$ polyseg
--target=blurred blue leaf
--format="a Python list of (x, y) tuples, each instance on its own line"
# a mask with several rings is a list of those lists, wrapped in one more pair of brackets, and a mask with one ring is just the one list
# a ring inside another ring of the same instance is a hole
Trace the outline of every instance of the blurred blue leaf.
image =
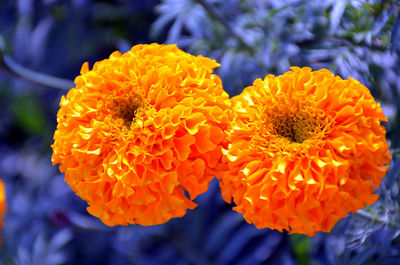
[(330, 13), (330, 31), (333, 32), (336, 30), (339, 25), (348, 2), (347, 0), (339, 0), (335, 1), (331, 12)]
[(372, 33), (374, 36), (381, 32), (381, 31), (387, 23), (393, 14), (393, 6), (389, 6), (391, 7), (387, 9), (379, 16), (374, 24), (372, 31)]
[(54, 235), (49, 243), (49, 248), (52, 252), (56, 252), (57, 251), (66, 245), (73, 237), (73, 233), (68, 229), (62, 229)]
[(181, 33), (183, 25), (183, 17), (182, 15), (178, 15), (173, 24), (169, 32), (168, 33), (168, 37), (166, 41), (167, 44), (173, 44), (177, 43), (179, 37)]
[(33, 12), (34, 4), (34, 0), (17, 0), (17, 6), (19, 14), (19, 16), (23, 16), (29, 14), (31, 14)]
[(35, 62), (37, 66), (40, 62), (40, 60), (43, 60), (43, 54), (47, 49), (47, 43), (49, 36), (50, 31), (54, 23), (52, 18), (48, 17), (44, 19), (40, 21), (40, 22), (31, 33), (31, 47), (32, 57)]
[[(237, 229), (236, 229), (234, 233), (230, 236), (224, 247), (220, 252), (217, 258), (218, 264), (227, 264), (231, 263), (234, 259), (238, 259), (239, 255), (244, 248), (250, 246), (255, 237), (264, 233), (264, 231), (256, 229), (254, 226), (245, 225)], [(249, 253), (242, 253), (243, 256)]]
[(177, 16), (175, 12), (163, 12), (161, 16), (152, 24), (151, 31), (150, 30), (151, 36), (153, 36), (154, 37), (160, 34), (169, 22), (173, 21), (176, 16)]
[(370, 248), (366, 248), (355, 256), (350, 264), (351, 265), (360, 265), (365, 264), (365, 261), (371, 257), (375, 252), (375, 250)]
[(233, 232), (240, 223), (242, 218), (236, 213), (232, 211), (233, 212), (227, 212), (219, 216), (219, 220), (211, 227), (211, 232), (208, 236), (207, 243), (204, 250), (214, 256), (218, 250), (222, 248), (226, 244)]
[(399, 39), (400, 41), (400, 15), (397, 15), (395, 19), (391, 33), (391, 49), (392, 53), (393, 51), (398, 49)]

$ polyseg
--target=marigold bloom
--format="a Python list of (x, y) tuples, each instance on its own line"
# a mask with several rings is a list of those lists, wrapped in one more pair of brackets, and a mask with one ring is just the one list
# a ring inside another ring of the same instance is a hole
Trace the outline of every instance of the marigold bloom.
[[(3, 226), (3, 219), (6, 212), (6, 195), (5, 190), (4, 183), (1, 179), (0, 181), (0, 228), (4, 227)], [(1, 239), (0, 242), (1, 244)]]
[(182, 217), (188, 209), (192, 209), (197, 205), (191, 200), (207, 190), (210, 180), (218, 173), (222, 154), (219, 145), (224, 139), (223, 129), (228, 124), (229, 97), (223, 90), (220, 78), (211, 72), (220, 65), (215, 61), (201, 56), (195, 57), (180, 50), (174, 45), (136, 45), (124, 55), (116, 51), (107, 59), (96, 63), (90, 71), (87, 62), (82, 66), (81, 75), (75, 79), (76, 88), (71, 89), (66, 97), (62, 97), (57, 117), (58, 125), (54, 137), (52, 162), (60, 165), (60, 170), (65, 172), (65, 180), (76, 193), (89, 204), (88, 211), (108, 225), (129, 224), (153, 225), (163, 223), (174, 217)]
[(285, 229), (292, 233), (301, 233), (313, 236), (317, 231), (330, 231), (337, 221), (348, 213), (353, 212), (375, 202), (378, 196), (372, 192), (379, 186), (387, 170), (391, 157), (385, 138), (385, 128), (379, 123), (387, 120), (380, 107), (374, 100), (367, 88), (354, 79), (343, 80), (326, 70), (312, 72), (310, 68), (301, 68), (293, 67), (291, 71), (277, 77), (269, 75), (263, 80), (259, 79), (232, 100), (233, 115), (227, 138), (228, 145), (224, 152), (224, 160), (229, 168), (223, 176), (220, 184), (223, 198), (228, 202), (234, 201), (237, 205), (234, 209), (242, 214), (249, 223), (254, 223), (257, 228)]

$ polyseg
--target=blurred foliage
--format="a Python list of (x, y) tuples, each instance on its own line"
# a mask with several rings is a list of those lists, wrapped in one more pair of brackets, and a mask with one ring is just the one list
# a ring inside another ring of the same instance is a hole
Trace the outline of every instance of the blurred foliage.
[(299, 265), (306, 265), (310, 263), (309, 259), (310, 247), (310, 240), (308, 236), (295, 234), (291, 236), (291, 240), (293, 244), (293, 250), (296, 256)]
[(389, 171), (378, 191), (380, 198), (376, 204), (340, 221), (331, 233), (319, 233), (312, 238), (301, 235), (289, 235), (266, 229), (258, 230), (252, 225), (248, 224), (221, 199), (216, 179), (212, 183), (208, 192), (197, 199), (199, 206), (184, 217), (162, 225), (150, 227), (133, 226), (108, 228), (85, 211), (86, 204), (73, 193), (50, 162), (52, 137), (56, 124), (56, 114), (60, 98), (66, 91), (41, 86), (20, 78), (1, 63), (0, 82), (0, 176), (6, 183), (8, 210), (2, 235), (3, 246), (0, 252), (0, 264), (28, 265), (75, 264), (293, 264), (400, 264), (400, 197), (399, 193), (400, 151), (400, 4), (394, 1), (360, 0), (175, 0), (119, 1), (75, 0), (2, 0), (0, 4), (0, 48), (19, 64), (40, 72), (72, 80), (77, 75), (83, 62), (89, 61), (90, 65), (107, 57), (114, 50), (127, 51), (133, 44), (154, 42), (165, 43), (177, 43), (179, 47), (193, 53), (211, 57), (222, 63), (217, 72), (223, 80), (226, 91), (232, 96), (239, 93), (246, 86), (269, 73), (278, 74), (288, 71), (290, 66), (308, 66), (314, 69), (327, 68), (345, 78), (351, 76), (369, 87), (375, 98), (380, 101), (387, 117), (388, 140), (395, 154)]
[(15, 97), (13, 102), (11, 103), (11, 107), (12, 117), (19, 129), (29, 134), (40, 134), (44, 131), (46, 124), (43, 111), (34, 96), (23, 96), (21, 97)]

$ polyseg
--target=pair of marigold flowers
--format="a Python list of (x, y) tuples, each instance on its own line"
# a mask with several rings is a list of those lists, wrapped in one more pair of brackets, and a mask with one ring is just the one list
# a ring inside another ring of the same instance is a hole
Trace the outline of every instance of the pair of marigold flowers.
[(385, 138), (385, 128), (379, 124), (387, 119), (367, 88), (354, 79), (343, 80), (326, 70), (313, 71), (309, 68), (296, 68), (280, 76), (269, 75), (256, 81), (239, 95), (231, 99), (223, 89), (221, 80), (212, 70), (220, 65), (215, 60), (186, 53), (172, 45), (136, 45), (124, 55), (116, 51), (108, 59), (95, 63), (91, 71), (86, 62), (75, 81), (76, 87), (62, 97), (57, 117), (58, 125), (54, 137), (52, 161), (65, 173), (65, 180), (76, 193), (89, 204), (88, 211), (109, 226), (132, 224), (150, 225), (161, 224), (175, 217), (182, 217), (187, 210), (197, 207), (193, 199), (207, 191), (210, 182), (215, 176), (219, 179), (222, 196), (226, 202), (237, 204), (234, 208), (258, 228), (268, 228), (312, 235), (319, 231), (330, 231), (339, 219), (376, 201), (377, 195), (373, 193), (386, 173), (391, 157)]

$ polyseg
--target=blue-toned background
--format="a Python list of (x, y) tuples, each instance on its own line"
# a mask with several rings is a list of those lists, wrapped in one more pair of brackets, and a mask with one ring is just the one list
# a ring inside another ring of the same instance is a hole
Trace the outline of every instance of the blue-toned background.
[[(109, 1), (80, 0), (0, 0), (0, 178), (5, 181), (7, 194), (7, 213), (2, 231), (2, 247), (0, 251), (0, 264), (26, 265), (77, 264), (108, 264), (112, 265), (133, 264), (223, 264), (400, 264), (400, 197), (399, 193), (400, 173), (400, 4), (396, 1), (354, 0), (166, 0)], [(154, 227), (130, 226), (109, 228), (86, 212), (86, 203), (78, 198), (63, 180), (63, 176), (50, 162), (52, 138), (56, 125), (56, 115), (60, 98), (71, 88), (69, 81), (79, 74), (80, 66), (87, 61), (91, 64), (108, 56), (115, 50), (126, 51), (135, 44), (152, 42), (165, 43), (177, 43), (180, 48), (193, 54), (201, 54), (218, 60), (222, 66), (216, 71), (222, 78), (225, 90), (233, 97), (256, 79), (269, 73), (281, 74), (289, 70), (290, 65), (308, 66), (314, 69), (327, 68), (344, 78), (351, 76), (366, 85), (383, 108), (389, 122), (385, 124), (394, 154), (391, 168), (378, 191), (380, 198), (376, 204), (340, 221), (330, 233), (319, 233), (315, 236), (289, 235), (266, 229), (258, 230), (252, 225), (248, 224), (221, 199), (217, 179), (211, 183), (209, 191), (196, 200), (199, 206), (181, 218)], [(51, 75), (67, 80), (52, 80)]]

